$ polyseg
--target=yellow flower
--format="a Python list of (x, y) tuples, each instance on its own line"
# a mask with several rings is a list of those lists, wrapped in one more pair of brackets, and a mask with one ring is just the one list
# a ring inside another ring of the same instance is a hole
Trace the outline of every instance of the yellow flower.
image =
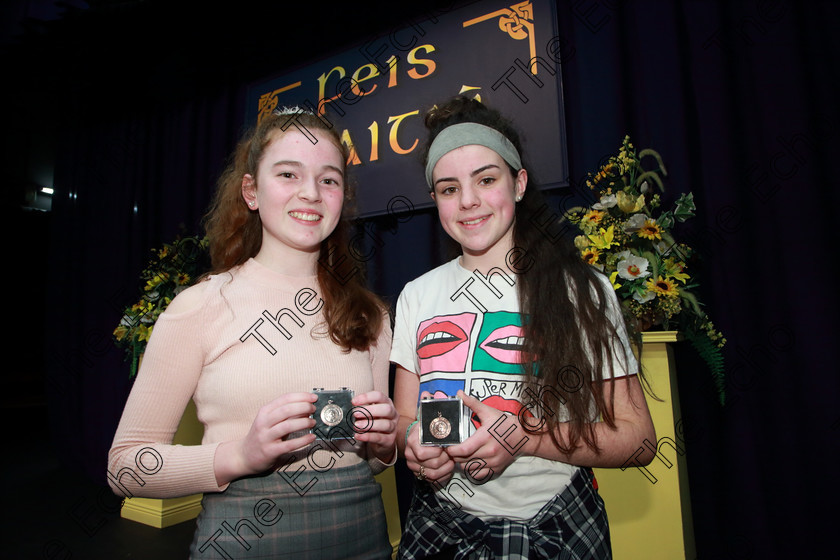
[(599, 261), (600, 253), (598, 249), (594, 247), (590, 247), (585, 249), (581, 252), (582, 258), (587, 264), (594, 265)]
[(137, 341), (149, 341), (153, 329), (153, 325), (149, 327), (144, 325), (140, 325), (137, 330)]
[(663, 263), (663, 271), (665, 276), (674, 278), (680, 282), (684, 283), (689, 279), (689, 275), (683, 272), (685, 267), (684, 263), (677, 261), (673, 258), (666, 258)]
[(190, 281), (190, 277), (187, 273), (183, 273), (183, 272), (178, 274), (178, 276), (176, 280), (178, 285), (185, 285), (189, 283)]
[(617, 290), (623, 285), (615, 281), (618, 275), (618, 271), (615, 271), (610, 274), (609, 278), (611, 283), (614, 290)]
[(597, 210), (590, 210), (582, 217), (582, 222), (584, 226), (589, 225), (593, 226), (599, 224), (604, 216), (605, 212)]
[(646, 219), (644, 224), (637, 233), (641, 237), (653, 240), (661, 239), (661, 227), (652, 220)]
[(621, 168), (621, 172), (624, 174), (628, 173), (632, 167), (634, 167), (636, 162), (634, 158), (635, 152), (634, 146), (630, 141), (628, 136), (626, 136), (623, 141), (622, 146), (619, 150), (617, 159)]
[(662, 276), (660, 276), (655, 280), (651, 279), (646, 284), (647, 289), (659, 296), (670, 297), (675, 297), (679, 295), (679, 291), (677, 288), (675, 283), (669, 279)]
[(168, 280), (168, 273), (162, 272), (157, 274), (147, 281), (145, 288), (146, 291), (151, 291), (159, 285)]
[(620, 172), (619, 166), (613, 162), (611, 162), (602, 167), (602, 168), (593, 178), (591, 182), (587, 180), (587, 185), (593, 188), (596, 184), (610, 176), (615, 174), (616, 172)]
[(584, 249), (590, 244), (586, 236), (582, 235), (577, 235), (574, 240), (574, 244), (577, 249), (582, 251)]
[(645, 199), (643, 194), (642, 194), (635, 198), (624, 191), (619, 191), (616, 195), (616, 199), (617, 205), (621, 211), (628, 214), (637, 212), (645, 207)]
[(120, 325), (114, 330), (113, 334), (118, 341), (120, 341), (125, 337), (128, 332), (128, 328), (126, 326)]
[(589, 235), (587, 236), (594, 247), (603, 250), (609, 249), (611, 246), (619, 244), (614, 239), (614, 226), (610, 225), (606, 230), (600, 227), (598, 235)]

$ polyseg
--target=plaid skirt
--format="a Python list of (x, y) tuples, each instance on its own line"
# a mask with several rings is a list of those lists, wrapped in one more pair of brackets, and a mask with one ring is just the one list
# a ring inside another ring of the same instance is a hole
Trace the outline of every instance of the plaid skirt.
[(326, 472), (302, 471), (245, 478), (232, 482), (224, 492), (205, 494), (202, 501), (203, 509), (197, 520), (197, 527), (190, 550), (190, 558), (198, 560), (211, 559), (383, 559), (390, 558), (392, 550), (388, 537), (380, 484), (376, 482), (367, 463), (363, 462), (350, 467), (334, 468)]
[(597, 492), (592, 471), (581, 468), (573, 476), (569, 486), (551, 500), (528, 522), (520, 522), (504, 519), (485, 521), (436, 498), (430, 484), (418, 482), (415, 486), (415, 491), (399, 550), (398, 560), (417, 560), (425, 558), (465, 560), (608, 560), (612, 558), (607, 518), (604, 503)]

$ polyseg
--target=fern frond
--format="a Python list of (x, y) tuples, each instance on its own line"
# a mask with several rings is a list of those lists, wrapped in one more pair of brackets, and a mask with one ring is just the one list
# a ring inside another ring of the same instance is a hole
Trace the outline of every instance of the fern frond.
[(684, 330), (684, 336), (691, 344), (706, 363), (712, 376), (715, 386), (717, 390), (720, 403), (723, 407), (725, 403), (725, 384), (724, 359), (721, 350), (716, 343), (711, 340), (704, 332), (689, 328)]

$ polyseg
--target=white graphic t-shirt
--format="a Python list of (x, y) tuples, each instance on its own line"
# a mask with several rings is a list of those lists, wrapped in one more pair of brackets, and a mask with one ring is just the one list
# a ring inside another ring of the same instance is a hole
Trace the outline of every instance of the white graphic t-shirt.
[[(516, 289), (516, 275), (507, 269), (495, 268), (486, 275), (464, 269), (457, 258), (407, 284), (398, 299), (391, 357), (391, 361), (420, 376), (420, 392), (427, 391), (436, 397), (453, 397), (460, 390), (499, 410), (525, 418), (541, 416), (535, 394), (523, 395), (524, 379), (518, 353), (524, 339)], [(464, 472), (458, 469), (446, 487), (436, 486), (437, 497), (483, 519), (504, 518), (525, 521), (536, 515), (545, 503), (564, 490), (578, 467), (564, 463), (530, 456), (520, 456), (498, 477), (490, 479), (487, 469)], [(490, 432), (513, 453), (524, 443), (522, 433), (512, 436), (501, 418)], [(636, 373), (622, 367), (624, 360), (616, 360), (615, 377)], [(626, 337), (622, 331), (627, 364), (636, 364)], [(467, 425), (466, 436), (474, 433), (478, 426), (478, 418), (473, 414)], [(618, 314), (617, 302), (609, 308)]]

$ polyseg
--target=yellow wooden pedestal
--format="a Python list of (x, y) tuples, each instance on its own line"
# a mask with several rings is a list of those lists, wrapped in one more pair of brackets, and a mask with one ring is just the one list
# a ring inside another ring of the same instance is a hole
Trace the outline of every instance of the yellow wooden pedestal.
[(633, 466), (633, 457), (629, 457), (624, 469), (594, 469), (599, 486), (599, 491), (605, 502), (610, 525), (614, 560), (692, 560), (696, 557), (685, 453), (685, 447), (680, 428), (680, 411), (672, 348), (668, 344), (680, 340), (677, 331), (643, 333), (642, 367), (652, 387), (654, 395), (663, 401), (647, 398), (658, 441), (643, 444), (658, 454), (647, 467)]
[[(121, 509), (121, 517), (158, 528), (163, 528), (196, 518), (202, 509), (201, 502), (203, 494), (195, 494), (189, 496), (166, 499), (158, 499), (134, 497), (125, 499)], [(203, 427), (197, 418), (195, 404), (190, 400), (174, 437), (173, 443), (184, 445), (195, 445), (200, 443), (203, 435)]]
[(385, 511), (389, 541), (392, 546), (392, 558), (396, 558), (397, 549), (398, 549), (402, 533), (401, 526), (394, 467), (389, 467), (384, 471), (375, 476), (376, 479), (382, 487), (382, 492), (381, 494)]

